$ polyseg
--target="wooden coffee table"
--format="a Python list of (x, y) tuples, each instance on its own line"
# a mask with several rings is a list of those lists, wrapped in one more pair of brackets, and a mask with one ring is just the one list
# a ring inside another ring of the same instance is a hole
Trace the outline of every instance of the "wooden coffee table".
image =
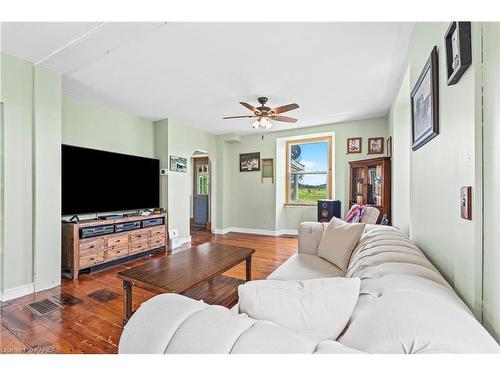
[[(172, 293), (185, 294), (204, 283), (209, 282), (226, 271), (246, 260), (246, 281), (251, 280), (251, 259), (254, 249), (214, 243), (205, 243), (176, 254), (149, 261), (143, 264), (118, 273), (117, 277), (123, 280), (124, 298), (124, 319), (123, 324), (125, 325), (133, 313), (132, 308), (132, 286), (158, 293)], [(232, 279), (242, 283), (240, 279)]]

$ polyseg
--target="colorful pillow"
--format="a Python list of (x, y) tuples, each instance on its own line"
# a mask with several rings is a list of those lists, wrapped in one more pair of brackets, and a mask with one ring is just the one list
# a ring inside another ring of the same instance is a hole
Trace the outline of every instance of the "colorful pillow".
[(362, 205), (354, 204), (350, 209), (346, 216), (344, 220), (345, 221), (349, 223), (357, 223), (361, 222), (361, 218), (363, 217), (364, 205)]

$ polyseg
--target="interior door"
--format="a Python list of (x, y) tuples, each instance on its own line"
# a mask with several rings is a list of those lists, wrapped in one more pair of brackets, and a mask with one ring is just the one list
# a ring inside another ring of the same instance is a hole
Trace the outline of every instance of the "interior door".
[(193, 185), (193, 220), (195, 225), (206, 226), (209, 220), (209, 195), (210, 179), (209, 162), (208, 158), (196, 158), (194, 161), (194, 169), (193, 174), (194, 178)]

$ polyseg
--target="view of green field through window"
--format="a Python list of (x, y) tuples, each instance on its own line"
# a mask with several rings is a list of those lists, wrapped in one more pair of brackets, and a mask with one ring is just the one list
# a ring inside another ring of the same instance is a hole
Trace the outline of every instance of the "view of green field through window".
[(289, 183), (289, 193), (290, 201), (303, 204), (314, 204), (319, 199), (323, 199), (328, 198), (328, 177), (329, 149), (327, 141), (319, 141), (321, 142), (299, 143), (290, 145), (290, 156), (289, 165), (290, 169), (289, 174), (290, 178)]

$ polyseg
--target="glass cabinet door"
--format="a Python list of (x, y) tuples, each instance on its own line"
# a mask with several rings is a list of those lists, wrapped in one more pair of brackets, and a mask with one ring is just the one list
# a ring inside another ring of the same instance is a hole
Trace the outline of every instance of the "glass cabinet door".
[(352, 179), (351, 183), (352, 189), (351, 204), (364, 204), (365, 202), (364, 196), (365, 174), (365, 167), (356, 167), (352, 169)]
[(369, 165), (367, 168), (367, 192), (366, 203), (378, 207), (382, 206), (382, 165), (378, 164), (379, 165)]

